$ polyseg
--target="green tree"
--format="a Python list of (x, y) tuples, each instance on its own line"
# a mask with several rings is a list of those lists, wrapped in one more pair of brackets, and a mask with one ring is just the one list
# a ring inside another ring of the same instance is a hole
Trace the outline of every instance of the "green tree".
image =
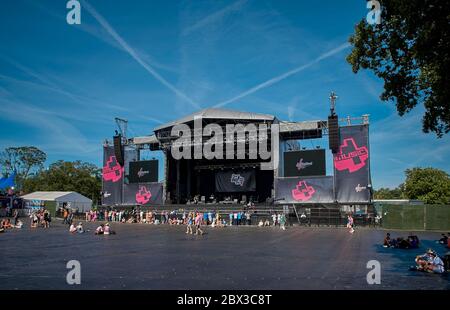
[(403, 184), (393, 189), (387, 188), (381, 188), (377, 190), (374, 191), (374, 199), (403, 199), (404, 197), (403, 188)]
[(44, 170), (25, 181), (24, 186), (24, 190), (27, 192), (40, 191), (75, 191), (93, 200), (94, 205), (100, 200), (101, 182), (101, 172), (99, 168), (92, 164), (79, 161), (69, 162), (60, 160), (50, 165), (48, 170)]
[(23, 147), (9, 147), (4, 150), (0, 155), (0, 163), (3, 167), (4, 172), (9, 174), (16, 170), (16, 186), (18, 189), (22, 189), (23, 183), (33, 171), (38, 171), (43, 168), (44, 163), (47, 157), (46, 153), (35, 147), (31, 146), (25, 146)]
[(431, 168), (414, 168), (406, 170), (406, 179), (404, 188), (406, 197), (410, 199), (418, 199), (423, 201), (428, 204), (450, 204), (450, 178), (448, 174), (442, 170)]
[(379, 0), (381, 7), (381, 24), (369, 25), (365, 19), (359, 22), (355, 28), (355, 32), (348, 41), (354, 46), (347, 60), (352, 66), (353, 72), (357, 73), (361, 68), (371, 70), (380, 78), (384, 80), (384, 92), (380, 95), (383, 101), (396, 101), (397, 112), (402, 116), (410, 111), (419, 104), (423, 104), (425, 111), (422, 122), (423, 132), (435, 132), (439, 138), (450, 131), (450, 39), (450, 2), (439, 0)]

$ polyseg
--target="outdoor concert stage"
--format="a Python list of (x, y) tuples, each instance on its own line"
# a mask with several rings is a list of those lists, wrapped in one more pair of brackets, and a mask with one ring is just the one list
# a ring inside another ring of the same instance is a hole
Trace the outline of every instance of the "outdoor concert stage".
[[(183, 209), (194, 210), (205, 206), (215, 210), (230, 206), (242, 209), (250, 202), (258, 206), (273, 206), (274, 210), (296, 211), (297, 207), (345, 208), (366, 213), (370, 212), (372, 188), (370, 174), (369, 129), (368, 117), (339, 120), (332, 106), (328, 120), (292, 122), (283, 121), (272, 115), (220, 109), (205, 109), (172, 122), (156, 127), (152, 136), (126, 138), (125, 126), (119, 126), (120, 131), (111, 142), (105, 141), (104, 149), (102, 205), (106, 207), (131, 206), (170, 206), (186, 205)], [(143, 152), (162, 152), (164, 159), (162, 178), (159, 177), (158, 160), (142, 160)], [(308, 147), (310, 139), (326, 139), (327, 147)], [(327, 157), (332, 158), (332, 171), (327, 171)], [(283, 209), (284, 204), (292, 207)]]

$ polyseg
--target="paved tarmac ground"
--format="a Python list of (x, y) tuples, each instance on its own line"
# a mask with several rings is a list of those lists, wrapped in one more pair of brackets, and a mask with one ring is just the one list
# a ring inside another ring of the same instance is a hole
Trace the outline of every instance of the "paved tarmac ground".
[[(0, 289), (307, 289), (450, 289), (449, 275), (438, 275), (409, 271), (409, 266), (414, 264), (414, 257), (432, 246), (442, 254), (446, 252), (444, 247), (434, 242), (441, 235), (436, 232), (416, 232), (422, 242), (421, 249), (407, 250), (383, 248), (380, 244), (386, 232), (381, 230), (357, 228), (355, 234), (349, 234), (346, 228), (318, 228), (290, 227), (285, 231), (271, 227), (245, 227), (207, 228), (204, 236), (185, 235), (185, 226), (130, 224), (112, 224), (113, 230), (118, 231), (116, 235), (96, 236), (92, 233), (97, 224), (89, 223), (84, 225), (92, 231), (84, 234), (69, 234), (68, 227), (59, 221), (49, 229), (31, 229), (27, 226), (23, 229), (11, 230), (0, 235), (1, 260), (0, 265)], [(66, 280), (66, 262), (76, 259), (81, 263), (81, 285), (67, 285)], [(378, 260), (381, 264), (381, 285), (367, 285), (366, 276), (369, 270), (365, 266), (369, 260)], [(391, 232), (391, 237), (406, 236), (409, 232)]]

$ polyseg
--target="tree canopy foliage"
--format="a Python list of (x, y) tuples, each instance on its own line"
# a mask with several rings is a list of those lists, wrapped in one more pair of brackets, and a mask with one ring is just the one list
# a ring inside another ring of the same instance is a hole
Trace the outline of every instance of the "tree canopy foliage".
[(431, 168), (414, 168), (406, 170), (406, 178), (404, 188), (405, 195), (410, 199), (418, 199), (423, 201), (428, 204), (450, 204), (450, 178), (448, 174), (442, 170)]
[(60, 160), (50, 165), (48, 170), (43, 170), (26, 180), (24, 184), (24, 189), (26, 192), (41, 191), (75, 191), (87, 197), (92, 199), (95, 204), (100, 200), (101, 182), (101, 172), (99, 168), (92, 164), (79, 161), (69, 162)]
[(44, 163), (47, 157), (46, 153), (42, 151), (36, 147), (32, 146), (25, 146), (21, 147), (9, 147), (4, 150), (0, 155), (0, 164), (2, 165), (2, 169), (4, 173), (10, 174), (15, 171), (16, 173), (16, 184), (17, 188), (21, 189), (24, 181), (28, 177), (30, 173), (34, 171), (38, 171), (43, 168)]
[(395, 101), (398, 113), (402, 116), (410, 111), (419, 104), (423, 105), (425, 109), (422, 122), (423, 132), (435, 132), (439, 138), (450, 131), (450, 5), (450, 1), (434, 0), (378, 0), (381, 5), (381, 23), (372, 25), (363, 20), (356, 25), (355, 32), (348, 41), (354, 46), (346, 60), (352, 65), (353, 72), (357, 73), (361, 68), (371, 70), (384, 81), (384, 90), (380, 97), (384, 101)]
[(403, 185), (400, 185), (400, 186), (393, 189), (387, 188), (381, 188), (379, 189), (374, 191), (374, 199), (404, 199), (406, 198), (403, 191)]
[(374, 195), (374, 199), (407, 199), (420, 200), (427, 204), (450, 204), (450, 176), (444, 171), (433, 168), (414, 168), (405, 170), (406, 179), (404, 183), (394, 189), (384, 188), (380, 188), (379, 190), (375, 190)]

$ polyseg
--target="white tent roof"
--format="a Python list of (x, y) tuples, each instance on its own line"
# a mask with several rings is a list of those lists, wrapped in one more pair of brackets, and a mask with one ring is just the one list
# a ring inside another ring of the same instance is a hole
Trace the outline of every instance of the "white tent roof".
[(73, 202), (77, 202), (92, 203), (91, 199), (88, 198), (76, 192), (49, 191), (47, 192), (41, 191), (43, 192), (37, 191), (39, 192), (34, 192), (20, 197), (27, 200), (33, 200), (52, 201)]

